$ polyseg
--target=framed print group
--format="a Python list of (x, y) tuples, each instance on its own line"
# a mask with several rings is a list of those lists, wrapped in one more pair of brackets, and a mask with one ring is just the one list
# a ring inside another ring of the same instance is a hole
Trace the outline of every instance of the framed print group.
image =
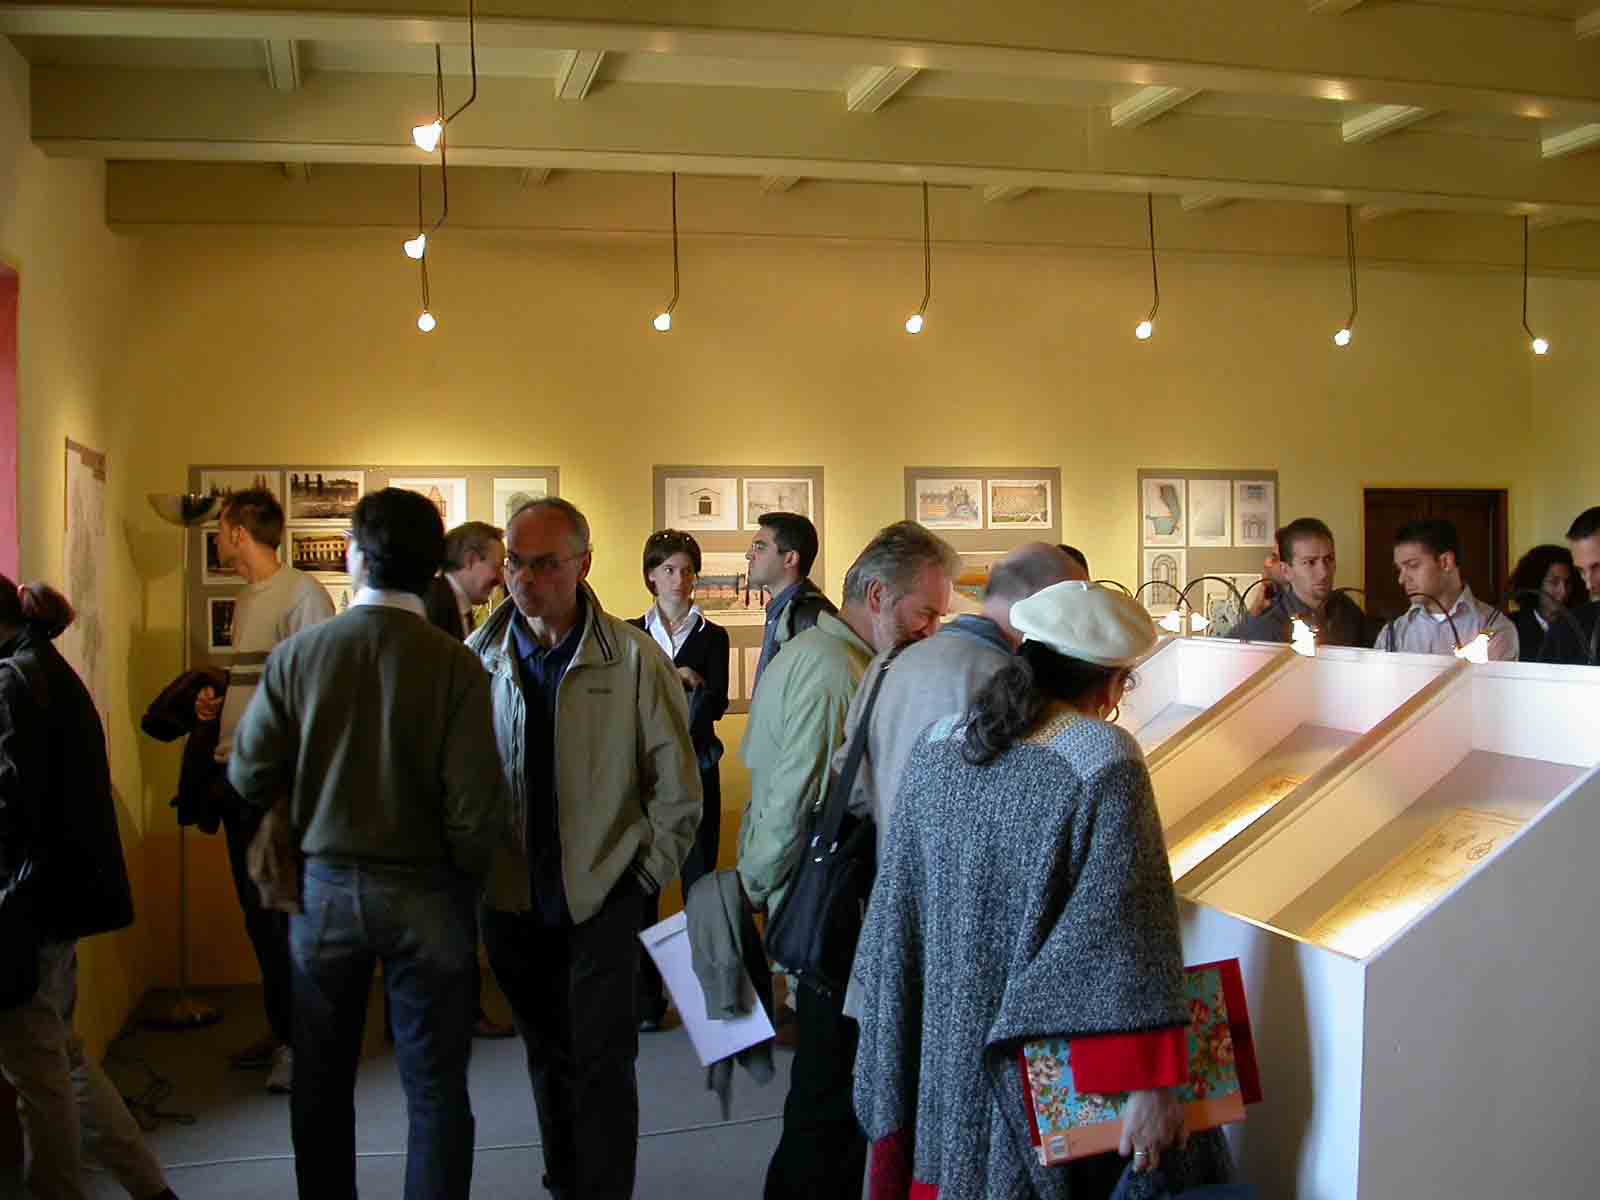
[[(1137, 472), (1139, 579), (1140, 596), (1152, 613), (1160, 617), (1179, 605), (1208, 619), (1214, 632), (1226, 632), (1239, 618), (1237, 601), (1228, 585), (1242, 592), (1261, 577), (1265, 554), (1273, 545), (1278, 522), (1277, 501), (1278, 477), (1276, 471), (1179, 468), (1142, 468)], [(1153, 580), (1182, 590), (1204, 577), (1214, 577), (1184, 593), (1181, 603), (1173, 587), (1152, 585)]]

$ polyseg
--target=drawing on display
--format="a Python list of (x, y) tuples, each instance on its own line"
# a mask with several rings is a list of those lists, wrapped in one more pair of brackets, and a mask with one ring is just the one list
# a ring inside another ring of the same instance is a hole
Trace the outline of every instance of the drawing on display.
[(1143, 559), (1143, 579), (1146, 586), (1142, 587), (1140, 598), (1149, 612), (1158, 616), (1171, 611), (1179, 603), (1179, 594), (1186, 585), (1186, 551), (1173, 549), (1144, 550)]
[(201, 494), (216, 496), (224, 500), (235, 493), (248, 490), (267, 490), (282, 504), (282, 473), (275, 470), (230, 469), (202, 470), (200, 489)]
[(213, 597), (208, 599), (208, 649), (214, 652), (231, 650), (233, 643), (233, 625), (236, 601), (232, 598), (221, 598)]
[(1234, 544), (1243, 547), (1272, 545), (1277, 523), (1276, 518), (1275, 483), (1262, 480), (1235, 480), (1233, 484), (1234, 522)]
[(423, 496), (436, 506), (447, 531), (465, 522), (467, 518), (467, 480), (463, 478), (439, 478), (391, 477), (388, 481), (388, 487), (415, 492)]
[(109, 684), (105, 665), (106, 625), (102, 604), (102, 568), (105, 562), (107, 455), (67, 440), (66, 445), (65, 487), (66, 508), (64, 524), (67, 592), (77, 616), (58, 640), (61, 653), (71, 663), (90, 692), (104, 724), (109, 727)]
[(299, 570), (322, 576), (347, 576), (346, 554), (347, 544), (344, 529), (293, 530), (288, 533), (290, 565)]
[(812, 481), (808, 478), (746, 478), (744, 482), (744, 530), (758, 530), (761, 517), (771, 512), (792, 512), (812, 520)]
[(1022, 480), (990, 479), (987, 488), (989, 528), (1047, 528), (1053, 524), (1052, 488), (1049, 479)]
[(1143, 545), (1155, 547), (1180, 547), (1186, 544), (1186, 481), (1181, 478), (1146, 478), (1142, 484), (1142, 531)]
[(1188, 543), (1190, 547), (1228, 547), (1232, 545), (1232, 529), (1231, 510), (1232, 488), (1228, 479), (1192, 479), (1188, 481), (1189, 520)]
[(765, 607), (772, 597), (761, 588), (751, 589), (748, 579), (748, 563), (743, 554), (735, 552), (703, 552), (702, 569), (695, 586), (695, 602), (711, 621), (725, 625), (765, 624)]
[(983, 529), (983, 482), (979, 479), (917, 479), (915, 483), (915, 519), (926, 527), (936, 529)]
[(961, 571), (953, 585), (955, 592), (975, 605), (981, 604), (993, 565), (1006, 556), (1007, 551), (960, 552)]
[(320, 521), (349, 520), (353, 515), (355, 507), (364, 493), (365, 473), (359, 470), (301, 469), (289, 471), (289, 502), (286, 515), (289, 521)]
[(539, 477), (521, 478), (494, 478), (493, 483), (493, 523), (503, 528), (509, 526), (512, 516), (525, 504), (537, 499), (545, 499), (549, 494), (549, 484), (547, 479)]
[(736, 478), (717, 477), (669, 477), (664, 480), (665, 500), (663, 509), (668, 527), (686, 530), (718, 530), (735, 531), (739, 529), (738, 482)]

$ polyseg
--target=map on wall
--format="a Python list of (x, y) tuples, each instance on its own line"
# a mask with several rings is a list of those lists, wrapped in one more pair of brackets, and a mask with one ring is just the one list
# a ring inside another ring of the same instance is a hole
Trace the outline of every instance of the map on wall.
[(65, 567), (67, 597), (76, 610), (76, 619), (59, 640), (59, 648), (89, 689), (106, 728), (110, 730), (105, 661), (105, 628), (100, 571), (104, 563), (106, 455), (67, 440), (65, 478)]

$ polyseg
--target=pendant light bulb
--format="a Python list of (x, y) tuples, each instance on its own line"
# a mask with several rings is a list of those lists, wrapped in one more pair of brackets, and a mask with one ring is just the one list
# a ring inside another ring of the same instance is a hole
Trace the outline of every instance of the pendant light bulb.
[(669, 332), (672, 327), (672, 317), (670, 311), (662, 311), (654, 317), (652, 322), (654, 329), (660, 332)]
[(421, 332), (426, 333), (432, 332), (435, 328), (437, 324), (437, 320), (429, 310), (424, 309), (417, 319), (417, 327)]
[(1152, 321), (1147, 319), (1142, 321), (1135, 327), (1135, 334), (1136, 338), (1142, 341), (1150, 339), (1153, 335), (1154, 327)]
[(418, 237), (404, 241), (404, 250), (407, 257), (413, 260), (420, 260), (425, 256), (427, 244), (427, 234), (419, 233)]
[(1550, 345), (1548, 340), (1540, 336), (1535, 336), (1530, 343), (1534, 355), (1543, 356), (1549, 353)]
[(924, 317), (921, 312), (917, 312), (908, 317), (905, 323), (905, 331), (911, 335), (916, 335), (922, 333), (925, 323)]
[(1340, 347), (1344, 347), (1349, 345), (1352, 339), (1352, 332), (1347, 326), (1339, 330), (1334, 336), (1333, 340), (1336, 346)]
[(437, 118), (431, 122), (413, 127), (411, 134), (414, 145), (421, 150), (427, 153), (432, 153), (436, 151), (440, 143), (444, 129), (443, 121)]

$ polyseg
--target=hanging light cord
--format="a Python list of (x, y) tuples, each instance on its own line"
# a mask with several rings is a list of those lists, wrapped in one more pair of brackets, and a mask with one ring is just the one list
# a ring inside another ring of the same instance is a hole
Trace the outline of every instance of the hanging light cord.
[(680, 296), (679, 239), (677, 201), (677, 177), (675, 171), (671, 175), (671, 209), (672, 231), (673, 271), (674, 288), (672, 298), (665, 311), (669, 316), (674, 310)]
[[(426, 253), (419, 260), (423, 311), (428, 311), (430, 307), (430, 301)], [(417, 201), (419, 234), (421, 233), (424, 219), (423, 210), (423, 167), (419, 164), (417, 168)]]
[(923, 235), (925, 291), (921, 304), (916, 312), (924, 315), (931, 298), (931, 231), (929, 211), (929, 185), (924, 180), (922, 184)]
[[(467, 100), (451, 113), (448, 118), (441, 118), (446, 126), (476, 101), (478, 92), (478, 79), (476, 65), (475, 38), (475, 0), (468, 0), (469, 54), (471, 80), (471, 91)], [(442, 117), (443, 109), (441, 84), (440, 103), (440, 112)]]
[(1535, 336), (1529, 325), (1528, 316), (1529, 264), (1529, 217), (1524, 214), (1523, 221), (1522, 306), (1522, 321), (1523, 327), (1531, 341)]
[[(439, 217), (427, 231), (430, 238), (445, 224), (448, 214), (448, 184), (447, 159), (448, 121), (444, 121), (440, 132), (439, 147), (441, 190), (441, 211)], [(435, 47), (436, 63), (436, 91), (437, 111), (442, 114), (444, 101), (442, 66), (442, 51), (437, 43)]]
[(1145, 318), (1146, 322), (1153, 322), (1159, 308), (1160, 298), (1153, 211), (1153, 193), (1147, 193), (1147, 208), (1148, 236), (1152, 275), (1153, 303)]
[(1358, 310), (1357, 254), (1353, 212), (1353, 207), (1347, 204), (1346, 209), (1347, 258), (1349, 281), (1349, 290), (1351, 305), (1350, 312), (1344, 327), (1347, 331), (1353, 329)]

